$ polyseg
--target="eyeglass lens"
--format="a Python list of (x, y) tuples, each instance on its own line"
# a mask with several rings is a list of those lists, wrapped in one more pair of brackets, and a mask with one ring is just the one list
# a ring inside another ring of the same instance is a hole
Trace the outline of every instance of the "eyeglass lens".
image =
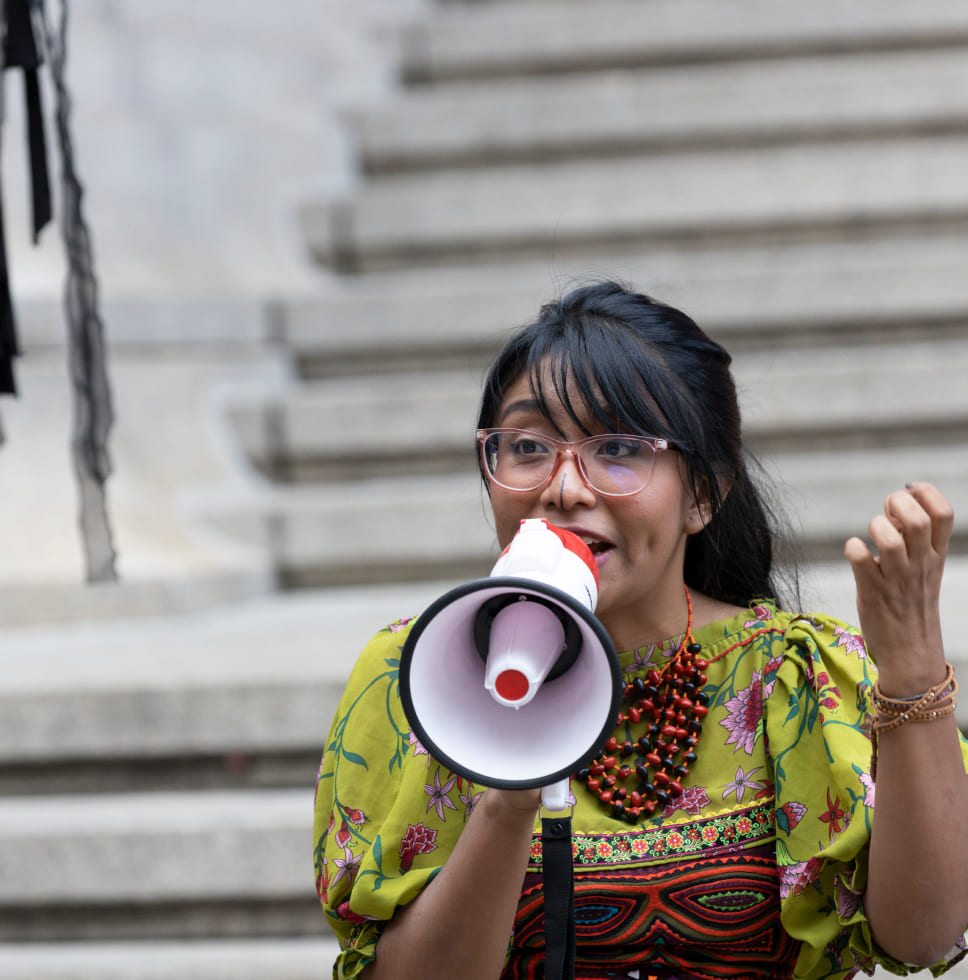
[[(653, 468), (655, 452), (651, 443), (643, 437), (616, 435), (594, 436), (577, 444), (577, 454), (584, 477), (592, 488), (604, 494), (623, 495), (639, 492), (647, 483)], [(500, 485), (509, 489), (528, 490), (538, 487), (548, 479), (557, 464), (560, 444), (534, 433), (506, 430), (488, 434), (483, 447), (483, 456), (490, 475)]]

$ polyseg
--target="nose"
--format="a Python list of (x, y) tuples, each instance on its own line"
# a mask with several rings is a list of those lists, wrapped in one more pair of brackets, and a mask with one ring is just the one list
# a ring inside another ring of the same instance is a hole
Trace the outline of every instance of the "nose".
[(562, 450), (558, 464), (549, 481), (542, 491), (542, 503), (565, 512), (578, 505), (593, 506), (598, 497), (585, 481), (579, 467), (577, 457), (572, 450)]

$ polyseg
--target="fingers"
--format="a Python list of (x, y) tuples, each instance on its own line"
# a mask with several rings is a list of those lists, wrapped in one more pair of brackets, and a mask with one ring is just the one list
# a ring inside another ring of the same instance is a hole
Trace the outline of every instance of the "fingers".
[(853, 537), (845, 543), (845, 556), (855, 572), (870, 577), (892, 570), (910, 561), (921, 562), (938, 557), (945, 558), (954, 524), (954, 511), (947, 499), (931, 484), (915, 483), (890, 495), (885, 501), (883, 514), (875, 516), (868, 527), (872, 549), (858, 537)]
[(921, 482), (906, 486), (906, 491), (920, 506), (929, 517), (931, 546), (936, 553), (945, 556), (953, 529), (955, 516), (953, 507), (940, 491), (931, 484)]

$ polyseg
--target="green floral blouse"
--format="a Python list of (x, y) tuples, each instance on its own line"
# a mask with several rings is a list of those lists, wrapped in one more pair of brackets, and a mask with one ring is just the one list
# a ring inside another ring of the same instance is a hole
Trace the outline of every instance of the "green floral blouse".
[[(902, 976), (910, 971), (875, 948), (865, 917), (863, 899), (875, 788), (870, 777), (870, 695), (875, 669), (856, 630), (826, 616), (794, 616), (762, 601), (744, 615), (696, 630), (706, 667), (709, 712), (681, 795), (634, 826), (614, 817), (579, 781), (572, 781), (578, 977), (748, 978), (785, 976), (838, 980), (881, 967)], [(411, 620), (402, 620), (381, 631), (366, 647), (352, 673), (330, 733), (317, 782), (314, 861), (318, 895), (341, 946), (333, 977), (354, 978), (373, 958), (381, 929), (398, 908), (414, 900), (444, 864), (483, 790), (437, 764), (411, 733), (398, 697), (398, 660)], [(540, 976), (543, 953), (540, 892), (541, 844), (537, 827), (504, 977)], [(680, 644), (677, 638), (620, 656), (627, 678), (664, 664)], [(931, 972), (941, 974), (968, 951), (965, 938)]]

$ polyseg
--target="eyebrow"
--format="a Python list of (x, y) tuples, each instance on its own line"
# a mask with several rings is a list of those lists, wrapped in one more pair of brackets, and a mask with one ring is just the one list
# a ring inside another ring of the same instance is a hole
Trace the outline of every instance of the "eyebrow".
[(542, 414), (538, 401), (535, 399), (520, 399), (505, 407), (501, 415), (502, 419), (514, 413), (521, 412)]

